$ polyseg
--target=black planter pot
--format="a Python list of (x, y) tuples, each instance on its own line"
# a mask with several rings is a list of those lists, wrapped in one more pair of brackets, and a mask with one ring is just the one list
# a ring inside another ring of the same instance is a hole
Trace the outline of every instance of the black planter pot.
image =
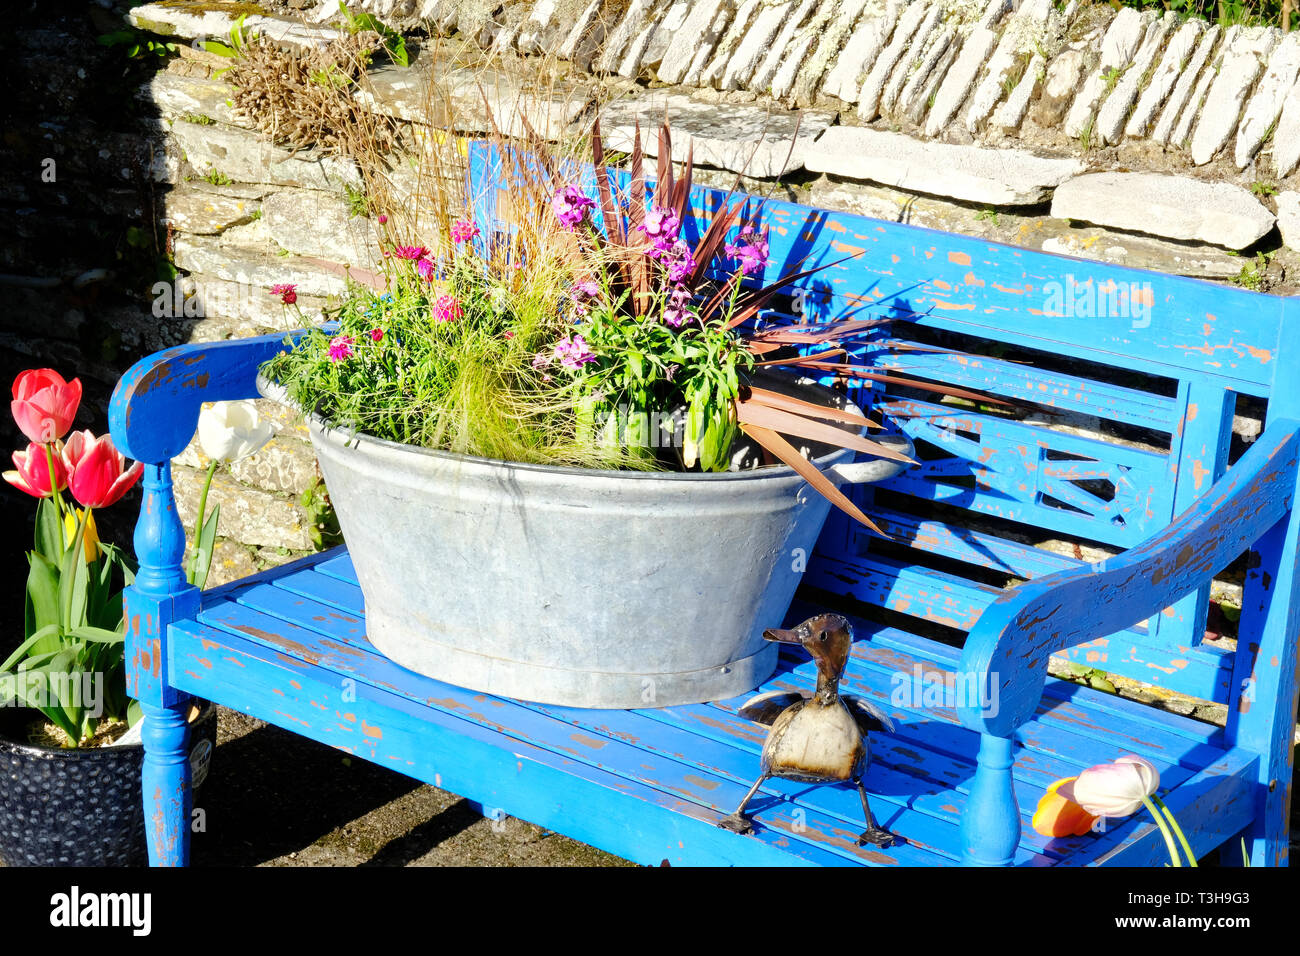
[[(72, 750), (42, 747), (13, 741), (32, 711), (11, 710), (0, 716), (0, 861), (7, 866), (141, 866), (147, 864), (141, 785), (143, 744)], [(216, 743), (217, 709), (211, 702), (200, 701), (201, 711), (190, 727), (190, 758), (194, 770), (196, 796), (205, 776)]]

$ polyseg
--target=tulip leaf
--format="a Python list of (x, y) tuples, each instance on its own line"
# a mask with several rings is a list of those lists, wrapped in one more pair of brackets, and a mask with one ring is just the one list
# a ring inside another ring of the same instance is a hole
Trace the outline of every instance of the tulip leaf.
[(193, 583), (201, 590), (204, 586), (208, 577), (211, 566), (220, 511), (220, 505), (216, 504), (201, 528), (196, 545), (196, 563)]
[(79, 523), (72, 545), (65, 555), (59, 578), (59, 600), (61, 620), (65, 631), (70, 630), (85, 623), (86, 609), (86, 600), (89, 576), (88, 565), (84, 559), (83, 547), (84, 533), (84, 523)]
[(62, 555), (64, 550), (63, 524), (57, 506), (52, 498), (46, 497), (39, 500), (37, 505), (34, 548), (37, 553), (52, 559)]
[(61, 619), (59, 609), (59, 573), (54, 564), (41, 553), (35, 551), (29, 555), (29, 574), (27, 584), (27, 632), (30, 633), (51, 626), (57, 627)]
[(70, 637), (88, 641), (109, 644), (124, 643), (124, 633), (87, 625), (74, 629), (69, 633)]
[(9, 671), (42, 641), (46, 638), (52, 636), (57, 636), (59, 632), (57, 624), (50, 624), (37, 631), (23, 641), (4, 663), (0, 665), (0, 673)]

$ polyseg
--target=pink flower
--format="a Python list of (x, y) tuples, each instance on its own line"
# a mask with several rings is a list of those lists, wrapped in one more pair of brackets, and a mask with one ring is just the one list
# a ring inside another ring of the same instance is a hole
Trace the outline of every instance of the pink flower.
[(68, 383), (53, 369), (36, 369), (23, 371), (13, 383), (11, 410), (18, 427), (31, 442), (47, 444), (62, 438), (72, 426), (82, 395), (82, 386), (78, 378)]
[(551, 360), (549, 356), (540, 352), (535, 354), (534, 358), (532, 361), (532, 367), (539, 370), (549, 365)]
[(725, 244), (726, 255), (740, 260), (741, 273), (746, 275), (764, 270), (769, 263), (769, 245), (765, 235), (759, 233), (751, 226), (746, 226), (741, 230), (736, 244)]
[(293, 304), (297, 301), (296, 284), (278, 284), (271, 287), (270, 294), (280, 296), (283, 304), (288, 305)]
[(434, 263), (430, 260), (426, 258), (420, 258), (416, 263), (416, 270), (420, 277), (429, 282), (434, 281), (436, 270)]
[(373, 342), (377, 343), (383, 340), (384, 334), (383, 330), (380, 328), (374, 328), (369, 332), (369, 336)]
[(477, 226), (471, 222), (462, 220), (456, 220), (451, 227), (451, 237), (454, 243), (460, 244), (471, 241), (479, 235), (480, 231)]
[[(15, 451), (12, 457), (17, 470), (4, 472), (3, 476), (6, 481), (30, 495), (43, 498), (51, 496), (49, 458), (44, 444), (39, 444), (32, 442), (25, 451)], [(52, 454), (54, 467), (55, 491), (60, 491), (67, 486), (68, 470), (61, 456), (61, 449), (56, 446)]]
[(670, 241), (677, 238), (680, 228), (680, 220), (674, 211), (668, 208), (652, 205), (646, 213), (641, 230), (652, 240), (662, 237)]
[(104, 508), (116, 503), (139, 479), (143, 470), (143, 464), (137, 461), (128, 469), (125, 465), (125, 458), (115, 447), (109, 435), (96, 437), (88, 430), (71, 433), (63, 450), (62, 458), (69, 471), (68, 485), (76, 501), (86, 508)]
[(412, 261), (420, 260), (428, 256), (429, 251), (426, 247), (420, 246), (396, 246), (392, 253), (396, 257)]
[(337, 335), (329, 341), (329, 357), (332, 362), (339, 362), (351, 357), (354, 353), (355, 340), (351, 335)]
[(388, 220), (387, 214), (380, 214), (377, 218), (379, 224), (382, 225), (386, 224)]
[(507, 331), (503, 334), (503, 338), (507, 340), (513, 339), (515, 337), (515, 333), (512, 331)]
[(433, 302), (433, 318), (438, 322), (454, 321), (462, 317), (463, 311), (460, 303), (454, 296), (445, 293), (439, 295)]
[(576, 371), (581, 369), (583, 365), (597, 361), (597, 357), (588, 348), (587, 344), (581, 335), (576, 335), (558, 342), (555, 348), (555, 356), (565, 368)]
[(573, 231), (585, 218), (589, 209), (595, 206), (595, 202), (584, 194), (578, 186), (571, 184), (563, 187), (557, 191), (552, 201), (553, 209), (562, 227), (568, 231)]

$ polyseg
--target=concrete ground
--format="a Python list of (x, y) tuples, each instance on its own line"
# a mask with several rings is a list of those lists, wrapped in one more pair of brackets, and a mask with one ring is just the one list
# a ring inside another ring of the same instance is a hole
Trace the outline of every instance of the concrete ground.
[(459, 797), (223, 707), (219, 713), (219, 736), (211, 772), (198, 801), (204, 831), (193, 834), (192, 861), (194, 866), (631, 866), (629, 862), (512, 817), (499, 822), (486, 820)]

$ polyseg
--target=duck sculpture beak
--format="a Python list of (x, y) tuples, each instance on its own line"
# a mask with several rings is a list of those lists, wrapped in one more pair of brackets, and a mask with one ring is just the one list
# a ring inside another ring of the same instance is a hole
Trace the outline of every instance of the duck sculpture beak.
[(800, 645), (804, 642), (798, 631), (781, 629), (767, 629), (762, 633), (765, 640), (773, 642), (779, 642)]

